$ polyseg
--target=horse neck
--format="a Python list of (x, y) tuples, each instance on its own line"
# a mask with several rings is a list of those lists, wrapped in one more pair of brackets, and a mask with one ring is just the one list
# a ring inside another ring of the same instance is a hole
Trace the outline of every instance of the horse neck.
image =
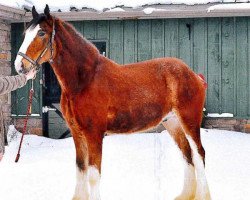
[(77, 93), (81, 91), (87, 87), (90, 83), (94, 76), (96, 67), (98, 62), (99, 53), (97, 49), (89, 42), (83, 38), (76, 32), (72, 26), (64, 22), (58, 21), (56, 25), (55, 46), (56, 46), (55, 57), (54, 56), (52, 67), (57, 77), (63, 92), (68, 93)]

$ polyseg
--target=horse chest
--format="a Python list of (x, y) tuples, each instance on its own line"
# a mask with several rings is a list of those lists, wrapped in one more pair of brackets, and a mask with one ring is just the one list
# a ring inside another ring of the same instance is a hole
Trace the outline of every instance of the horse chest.
[(75, 129), (76, 131), (79, 129), (84, 130), (88, 132), (92, 132), (95, 128), (102, 126), (103, 127), (105, 123), (106, 116), (105, 114), (107, 113), (103, 105), (106, 104), (104, 101), (97, 101), (97, 97), (96, 99), (95, 96), (91, 95), (81, 95), (79, 94), (74, 96), (74, 98), (70, 99), (66, 97), (66, 95), (63, 96), (61, 100), (61, 105), (63, 114), (68, 125), (71, 129)]

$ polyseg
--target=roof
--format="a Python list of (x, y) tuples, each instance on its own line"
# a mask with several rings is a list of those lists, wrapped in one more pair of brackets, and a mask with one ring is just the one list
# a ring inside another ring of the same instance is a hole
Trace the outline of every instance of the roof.
[(21, 21), (25, 20), (25, 11), (21, 9), (11, 7), (2, 5), (0, 5), (0, 19), (11, 21)]
[[(113, 7), (109, 4), (101, 10), (97, 10), (89, 7), (81, 7), (77, 4), (71, 3), (68, 11), (63, 3), (61, 11), (59, 3), (57, 7), (50, 6), (53, 15), (54, 15), (68, 21), (87, 20), (106, 20), (129, 19), (146, 19), (169, 18), (186, 18), (209, 17), (250, 16), (250, 2), (243, 0), (245, 3), (242, 2), (238, 3), (226, 3), (228, 2), (232, 2), (232, 0), (223, 0), (224, 3), (207, 3), (212, 1), (216, 2), (216, 0), (212, 0), (208, 1), (204, 0), (199, 0), (199, 2), (203, 2), (203, 4), (194, 4), (197, 0), (189, 1), (189, 4), (184, 4), (185, 0), (176, 0), (175, 3), (180, 2), (183, 4), (162, 4), (162, 3), (146, 5), (139, 5), (134, 7), (130, 7), (123, 5)], [(31, 21), (31, 11), (32, 4), (23, 4), (20, 8), (11, 6), (6, 6), (0, 5), (0, 18), (8, 20), (12, 22), (12, 23), (16, 22)], [(164, 0), (140, 0), (138, 1), (150, 2), (150, 1), (154, 3), (162, 1)], [(37, 11), (42, 12), (42, 7), (39, 3)], [(174, 2), (169, 0), (165, 0), (165, 2)], [(28, 0), (18, 0), (23, 1), (28, 2)], [(118, 1), (122, 3), (122, 0)], [(61, 0), (54, 0), (59, 1)], [(117, 1), (119, 0), (112, 0)]]

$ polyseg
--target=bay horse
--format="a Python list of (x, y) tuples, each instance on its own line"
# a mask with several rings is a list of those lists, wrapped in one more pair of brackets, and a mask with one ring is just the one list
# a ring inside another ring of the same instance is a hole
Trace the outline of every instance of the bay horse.
[(127, 134), (146, 130), (159, 124), (166, 116), (170, 116), (165, 126), (182, 152), (185, 162), (184, 182), (182, 192), (176, 199), (185, 199), (207, 200), (211, 199), (205, 173), (205, 152), (201, 142), (200, 132), (206, 88), (204, 81), (183, 62), (176, 58), (160, 58), (132, 64), (120, 65), (100, 54), (96, 47), (82, 36), (68, 23), (51, 15), (47, 4), (43, 13), (38, 14), (34, 6), (32, 10), (32, 20), (25, 31), (25, 37), (15, 61), (15, 68), (18, 73), (26, 73), (34, 67), (40, 67), (42, 63), (49, 62), (55, 73), (60, 85), (62, 93), (60, 102), (63, 115), (72, 134), (76, 151), (76, 169), (77, 177), (73, 200), (95, 200), (100, 199), (99, 186), (101, 170), (102, 144), (105, 133), (120, 133)]

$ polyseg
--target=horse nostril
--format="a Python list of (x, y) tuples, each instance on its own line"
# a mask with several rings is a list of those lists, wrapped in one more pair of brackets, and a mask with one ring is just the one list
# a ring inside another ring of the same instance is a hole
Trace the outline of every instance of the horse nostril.
[(20, 71), (19, 69), (18, 72), (20, 74), (25, 74), (27, 72), (23, 66), (22, 64)]
[(21, 69), (19, 70), (18, 71), (19, 74), (23, 74), (23, 69)]
[(22, 62), (21, 66), (21, 70), (20, 68), (19, 73), (26, 74), (27, 72), (27, 71), (24, 66)]

